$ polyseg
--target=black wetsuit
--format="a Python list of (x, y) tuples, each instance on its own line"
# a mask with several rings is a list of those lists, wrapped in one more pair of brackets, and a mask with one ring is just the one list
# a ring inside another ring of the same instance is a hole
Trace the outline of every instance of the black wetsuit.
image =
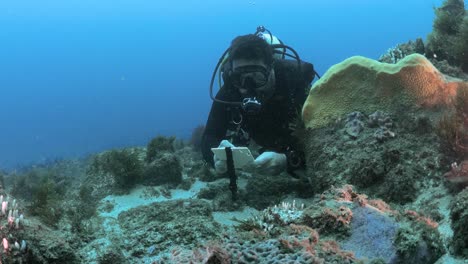
[[(286, 154), (288, 158), (288, 172), (292, 173), (293, 170), (304, 166), (303, 152), (298, 143), (298, 139), (291, 135), (292, 131), (289, 127), (301, 113), (302, 107), (307, 97), (311, 82), (314, 78), (315, 72), (312, 64), (302, 61), (300, 69), (296, 60), (284, 60), (280, 59), (275, 61), (274, 67), (275, 77), (275, 93), (268, 101), (262, 105), (261, 112), (253, 117), (246, 114), (238, 107), (214, 102), (211, 109), (206, 125), (202, 140), (202, 153), (205, 160), (213, 166), (213, 154), (210, 148), (217, 147), (222, 139), (232, 139), (226, 135), (227, 131), (235, 131), (239, 129), (239, 125), (234, 124), (233, 120), (238, 122), (242, 115), (241, 129), (248, 133), (249, 137), (262, 147), (261, 151), (272, 151)], [(225, 77), (225, 85), (217, 93), (216, 98), (224, 101), (237, 102), (242, 100), (241, 96), (237, 90), (231, 88)], [(291, 167), (292, 153), (299, 156), (302, 160), (298, 166)], [(238, 137), (234, 137), (233, 144), (237, 146), (246, 144)]]

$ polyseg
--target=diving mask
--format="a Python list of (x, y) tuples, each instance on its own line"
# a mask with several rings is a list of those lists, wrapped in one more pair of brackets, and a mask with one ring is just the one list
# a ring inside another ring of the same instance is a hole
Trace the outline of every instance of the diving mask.
[(262, 66), (258, 65), (250, 65), (237, 68), (231, 73), (231, 83), (235, 88), (240, 89), (245, 89), (250, 90), (260, 88), (266, 86), (268, 83), (271, 72), (271, 67), (266, 68)]

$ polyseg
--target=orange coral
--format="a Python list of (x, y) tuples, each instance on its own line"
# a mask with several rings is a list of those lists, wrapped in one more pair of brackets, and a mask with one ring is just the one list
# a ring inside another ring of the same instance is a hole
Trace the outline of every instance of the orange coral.
[(341, 188), (336, 189), (338, 198), (337, 199), (338, 201), (347, 202), (357, 202), (360, 206), (364, 206), (368, 203), (367, 199), (367, 195), (363, 194), (359, 194), (355, 192), (352, 185), (345, 185)]
[(387, 203), (380, 199), (373, 199), (368, 201), (368, 205), (371, 206), (379, 211), (383, 212), (384, 213), (396, 214), (399, 213), (395, 210), (392, 210), (390, 206)]
[(438, 223), (428, 217), (422, 216), (418, 213), (412, 210), (409, 210), (405, 211), (405, 213), (409, 218), (416, 221), (421, 222), (425, 224), (429, 227), (433, 228), (437, 228), (438, 227)]
[(326, 252), (335, 254), (340, 256), (347, 260), (354, 260), (355, 258), (354, 254), (353, 252), (345, 251), (341, 250), (337, 242), (332, 240), (328, 240), (323, 242), (322, 243), (322, 249)]
[(354, 111), (369, 113), (379, 110), (387, 112), (398, 112), (403, 107), (409, 107), (420, 106), (426, 108), (434, 106), (446, 105), (455, 94), (459, 87), (466, 86), (466, 82), (445, 78), (424, 56), (417, 54), (412, 54), (401, 60), (396, 64), (388, 64), (358, 56), (353, 57), (333, 66), (314, 84), (304, 105), (302, 112), (305, 125), (309, 128), (318, 128), (332, 124), (334, 120)]

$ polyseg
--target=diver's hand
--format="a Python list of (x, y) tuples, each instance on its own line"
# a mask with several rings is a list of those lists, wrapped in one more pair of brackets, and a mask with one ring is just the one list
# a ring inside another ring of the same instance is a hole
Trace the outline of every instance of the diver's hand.
[[(218, 174), (222, 174), (227, 172), (227, 165), (226, 160), (222, 160), (217, 157), (217, 155), (214, 155), (214, 164), (215, 170)], [(227, 140), (222, 140), (219, 145), (218, 148), (225, 147), (231, 147), (231, 148), (235, 147), (234, 145)]]
[(286, 170), (287, 166), (287, 158), (285, 154), (268, 151), (264, 152), (256, 158), (254, 162), (255, 171), (261, 174), (267, 174), (276, 175)]

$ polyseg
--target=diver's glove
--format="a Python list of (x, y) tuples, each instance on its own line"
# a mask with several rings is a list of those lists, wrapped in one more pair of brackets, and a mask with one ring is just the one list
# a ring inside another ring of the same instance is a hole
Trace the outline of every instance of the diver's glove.
[(285, 154), (268, 151), (264, 152), (255, 159), (254, 164), (255, 169), (258, 173), (263, 174), (277, 175), (286, 170), (287, 166), (287, 157)]
[[(222, 160), (217, 157), (217, 155), (214, 155), (213, 160), (214, 158), (214, 163), (215, 171), (220, 174), (226, 173), (227, 171), (227, 164), (226, 160)], [(222, 140), (219, 145), (218, 148), (225, 147), (231, 147), (231, 148), (235, 147), (234, 145), (227, 140)]]

